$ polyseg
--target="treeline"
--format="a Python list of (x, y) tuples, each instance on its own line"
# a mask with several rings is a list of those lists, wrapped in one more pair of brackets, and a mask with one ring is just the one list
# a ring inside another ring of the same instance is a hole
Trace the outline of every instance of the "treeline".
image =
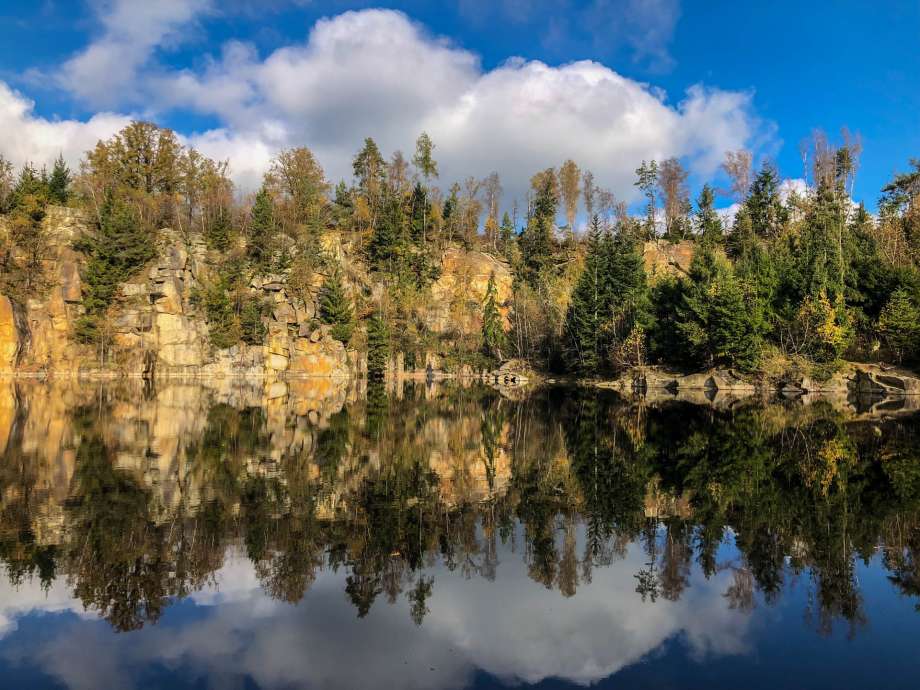
[[(74, 175), (59, 158), (50, 174), (26, 165), (16, 179), (9, 164), (0, 159), (0, 210), (8, 215), (0, 252), (4, 293), (21, 300), (44, 289), (42, 261), (46, 248), (40, 224), (48, 203), (76, 203), (91, 212), (96, 228), (76, 244), (88, 256), (78, 339), (105, 347), (107, 320), (102, 318), (115, 299), (120, 284), (154, 256), (158, 228), (170, 227), (188, 238), (202, 238), (211, 250), (212, 268), (198, 295), (215, 348), (263, 342), (266, 307), (249, 287), (253, 277), (283, 275), (293, 293), (318, 301), (316, 321), (333, 325), (334, 336), (360, 349), (374, 347), (372, 375), (380, 375), (390, 352), (403, 352), (410, 367), (429, 350), (481, 367), (516, 356), (543, 368), (593, 376), (658, 361), (690, 367), (731, 366), (750, 371), (788, 360), (826, 374), (843, 358), (915, 361), (920, 353), (920, 161), (911, 160), (911, 171), (896, 176), (882, 191), (875, 216), (850, 200), (861, 147), (849, 134), (838, 147), (819, 134), (803, 152), (809, 167), (805, 188), (784, 188), (778, 171), (767, 161), (755, 172), (750, 151), (728, 152), (723, 167), (730, 188), (720, 191), (707, 184), (691, 204), (687, 172), (678, 160), (641, 162), (635, 184), (645, 199), (645, 215), (636, 216), (572, 160), (534, 174), (525, 203), (506, 212), (499, 173), (440, 188), (434, 142), (423, 133), (410, 160), (399, 151), (387, 159), (370, 137), (353, 158), (353, 180), (332, 186), (314, 155), (304, 147), (279, 152), (256, 193), (241, 199), (234, 191), (226, 166), (181, 145), (173, 131), (137, 121), (89, 152)], [(450, 244), (481, 250), (506, 259), (515, 275), (512, 304), (497, 305), (494, 282), (482, 306), (482, 333), (433, 335), (416, 315), (430, 297), (428, 286), (439, 277), (441, 252)], [(644, 270), (645, 242), (691, 242), (693, 261), (687, 270), (651, 280)], [(323, 247), (322, 233), (337, 230), (347, 251), (334, 256)], [(730, 223), (714, 208), (717, 194), (732, 196), (736, 211)], [(508, 306), (512, 327), (506, 334), (498, 308)], [(576, 233), (577, 218), (588, 218), (587, 230)]]

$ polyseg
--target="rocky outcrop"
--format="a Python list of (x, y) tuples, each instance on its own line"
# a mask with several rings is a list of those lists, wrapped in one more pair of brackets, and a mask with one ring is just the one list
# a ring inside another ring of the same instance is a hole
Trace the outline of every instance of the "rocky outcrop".
[(331, 337), (328, 327), (319, 327), (314, 321), (316, 308), (312, 298), (296, 297), (288, 292), (285, 275), (255, 279), (250, 286), (252, 294), (269, 305), (263, 320), (267, 333), (264, 345), (239, 345), (219, 351), (210, 345), (208, 322), (194, 297), (212, 271), (205, 244), (167, 229), (160, 231), (157, 259), (121, 287), (117, 302), (111, 309), (106, 325), (114, 345), (105, 352), (77, 343), (73, 337), (75, 320), (83, 313), (81, 273), (83, 257), (71, 247), (90, 221), (78, 211), (61, 207), (50, 207), (44, 225), (49, 242), (45, 271), (51, 285), (47, 292), (22, 304), (21, 319), (9, 299), (0, 295), (0, 370), (63, 376), (78, 374), (124, 373), (137, 375), (262, 377), (305, 376), (348, 378), (352, 372), (344, 344)]
[(7, 297), (0, 295), (0, 373), (10, 372), (15, 367), (20, 349), (19, 332), (12, 302)]
[(643, 261), (646, 274), (650, 282), (655, 282), (666, 276), (675, 276), (679, 277), (687, 274), (694, 255), (695, 243), (687, 241), (673, 243), (663, 240), (645, 242), (643, 249)]
[(509, 316), (511, 303), (513, 277), (507, 264), (491, 255), (476, 251), (465, 251), (456, 247), (450, 247), (443, 253), (440, 277), (431, 285), (431, 299), (419, 312), (420, 318), (433, 333), (444, 334), (454, 332), (465, 334), (475, 334), (480, 332), (483, 306), (490, 277), (495, 276), (496, 300), (499, 311), (506, 322), (506, 327), (510, 328)]

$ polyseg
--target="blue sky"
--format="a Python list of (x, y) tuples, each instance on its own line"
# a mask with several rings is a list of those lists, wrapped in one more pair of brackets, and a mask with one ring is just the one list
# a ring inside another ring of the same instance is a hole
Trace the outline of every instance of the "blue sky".
[[(346, 176), (348, 158), (366, 134), (375, 136), (385, 150), (409, 149), (420, 128), (431, 129), (441, 152), (443, 177), (485, 176), (494, 168), (504, 175), (507, 200), (523, 195), (529, 173), (570, 156), (594, 171), (621, 198), (633, 199), (628, 176), (643, 157), (677, 155), (689, 165), (694, 185), (718, 175), (717, 162), (726, 148), (745, 146), (776, 160), (785, 177), (802, 177), (799, 142), (818, 126), (834, 138), (844, 125), (862, 136), (864, 151), (855, 196), (874, 206), (880, 187), (920, 149), (920, 2), (780, 2), (762, 3), (613, 0), (465, 0), (382, 2), (335, 0), (229, 0), (161, 0), (153, 10), (136, 0), (6, 1), (0, 11), (0, 101), (1, 150), (13, 159), (38, 158), (57, 148), (72, 160), (96, 138), (129, 117), (147, 117), (173, 127), (210, 155), (229, 157), (242, 188), (252, 185), (273, 149), (303, 143), (315, 149), (332, 177)], [(588, 68), (566, 69), (581, 60), (594, 61)], [(399, 14), (373, 12), (373, 8), (394, 8)]]

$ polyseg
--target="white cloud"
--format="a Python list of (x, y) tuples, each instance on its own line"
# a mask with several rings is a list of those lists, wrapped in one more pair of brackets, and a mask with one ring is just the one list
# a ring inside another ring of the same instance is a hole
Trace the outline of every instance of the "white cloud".
[(97, 11), (103, 26), (102, 35), (64, 64), (58, 83), (79, 98), (91, 104), (107, 106), (119, 103), (126, 90), (130, 92), (137, 88), (135, 82), (139, 71), (148, 61), (157, 47), (170, 45), (194, 18), (211, 7), (211, 0), (98, 0)]
[[(410, 155), (417, 135), (425, 129), (434, 137), (443, 185), (470, 175), (483, 177), (495, 169), (502, 174), (506, 207), (515, 199), (523, 202), (532, 173), (570, 157), (594, 172), (598, 183), (613, 190), (620, 199), (635, 200), (634, 170), (643, 159), (681, 156), (699, 177), (714, 174), (725, 150), (741, 148), (757, 137), (762, 128), (752, 110), (752, 94), (693, 85), (678, 104), (669, 103), (657, 88), (627, 78), (598, 62), (582, 61), (556, 66), (515, 58), (484, 72), (478, 56), (430, 33), (398, 11), (380, 10), (351, 11), (316, 23), (303, 43), (281, 47), (262, 59), (251, 45), (229, 40), (218, 57), (197, 59), (198, 69), (168, 70), (152, 64), (156, 47), (175, 38), (182, 20), (209, 10), (206, 0), (175, 0), (151, 15), (141, 14), (137, 4), (121, 0), (107, 5), (104, 36), (64, 67), (75, 93), (84, 96), (123, 94), (122, 107), (142, 106), (150, 114), (187, 111), (215, 117), (220, 126), (207, 132), (180, 132), (208, 155), (229, 159), (235, 179), (244, 191), (254, 188), (272, 153), (283, 147), (305, 145), (312, 148), (333, 181), (351, 176), (351, 159), (365, 136), (373, 136), (386, 154), (399, 149)], [(123, 60), (139, 92), (121, 92), (117, 87), (124, 74), (116, 68), (108, 79), (89, 57), (94, 49), (121, 51), (132, 37), (139, 39)], [(27, 148), (47, 151), (49, 136), (61, 141), (65, 123), (48, 123), (32, 116), (27, 106), (24, 122), (46, 124), (44, 132), (33, 128)], [(119, 116), (102, 115), (68, 126), (106, 136)], [(149, 37), (138, 36), (138, 25), (150, 24)]]
[[(477, 56), (429, 33), (397, 11), (365, 10), (318, 21), (303, 44), (281, 48), (260, 61), (254, 51), (237, 42), (225, 47), (223, 56), (201, 71), (159, 75), (152, 83), (153, 101), (215, 115), (228, 125), (240, 149), (261, 143), (273, 149), (286, 144), (311, 146), (333, 179), (350, 176), (350, 161), (365, 135), (374, 137), (383, 150), (411, 152), (416, 134), (426, 129), (436, 142), (443, 179), (448, 181), (469, 175), (484, 176), (494, 169), (502, 173), (509, 203), (513, 196), (523, 199), (529, 177), (537, 170), (572, 157), (623, 198), (635, 198), (634, 169), (643, 158), (686, 157), (693, 171), (704, 176), (715, 172), (725, 150), (742, 147), (758, 133), (759, 124), (752, 110), (752, 94), (692, 86), (678, 105), (669, 104), (657, 89), (624, 77), (598, 62), (583, 61), (557, 66), (514, 58), (490, 71), (482, 71)], [(252, 158), (251, 154), (239, 150), (237, 157)], [(270, 135), (264, 123), (272, 123)]]
[[(750, 615), (730, 608), (722, 592), (731, 584), (731, 574), (724, 571), (707, 580), (695, 569), (689, 586), (678, 601), (643, 602), (637, 593), (635, 575), (647, 560), (640, 546), (633, 545), (624, 559), (594, 571), (592, 580), (569, 599), (532, 581), (520, 556), (505, 546), (499, 548), (500, 565), (496, 580), (468, 579), (440, 564), (426, 571), (435, 581), (428, 614), (422, 627), (412, 625), (405, 595), (391, 605), (382, 594), (367, 617), (361, 620), (343, 593), (346, 572), (323, 571), (298, 607), (268, 597), (259, 585), (250, 562), (237, 555), (228, 557), (213, 585), (221, 594), (203, 593), (191, 597), (199, 612), (125, 635), (104, 634), (97, 625), (48, 623), (46, 637), (21, 649), (20, 660), (36, 664), (70, 688), (97, 688), (102, 676), (128, 685), (151, 665), (180, 669), (185, 676), (208, 678), (214, 687), (235, 686), (247, 675), (262, 688), (395, 688), (465, 687), (478, 669), (512, 683), (558, 678), (587, 686), (655, 653), (668, 640), (683, 635), (693, 658), (746, 653)], [(49, 610), (76, 610), (80, 604), (51, 601)], [(38, 599), (36, 582), (28, 596), (29, 601)], [(34, 604), (22, 611), (42, 609)]]
[(35, 115), (33, 102), (10, 88), (7, 84), (0, 82), (0, 152), (17, 166), (30, 162), (38, 166), (49, 164), (61, 153), (71, 167), (76, 167), (84, 153), (93, 147), (99, 139), (106, 138), (126, 125), (131, 120), (127, 116), (110, 113), (98, 113), (87, 121), (73, 120), (49, 120)]

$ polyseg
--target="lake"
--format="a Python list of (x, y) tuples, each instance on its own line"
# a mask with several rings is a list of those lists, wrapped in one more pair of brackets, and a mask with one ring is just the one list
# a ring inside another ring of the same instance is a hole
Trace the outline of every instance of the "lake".
[(899, 404), (870, 407), (837, 400), (677, 400), (664, 395), (629, 400), (609, 391), (558, 386), (526, 392), (452, 383), (364, 387), (317, 379), (266, 384), (229, 381), (69, 383), (0, 380), (0, 686), (14, 688), (570, 688), (917, 688), (920, 678), (920, 417)]

